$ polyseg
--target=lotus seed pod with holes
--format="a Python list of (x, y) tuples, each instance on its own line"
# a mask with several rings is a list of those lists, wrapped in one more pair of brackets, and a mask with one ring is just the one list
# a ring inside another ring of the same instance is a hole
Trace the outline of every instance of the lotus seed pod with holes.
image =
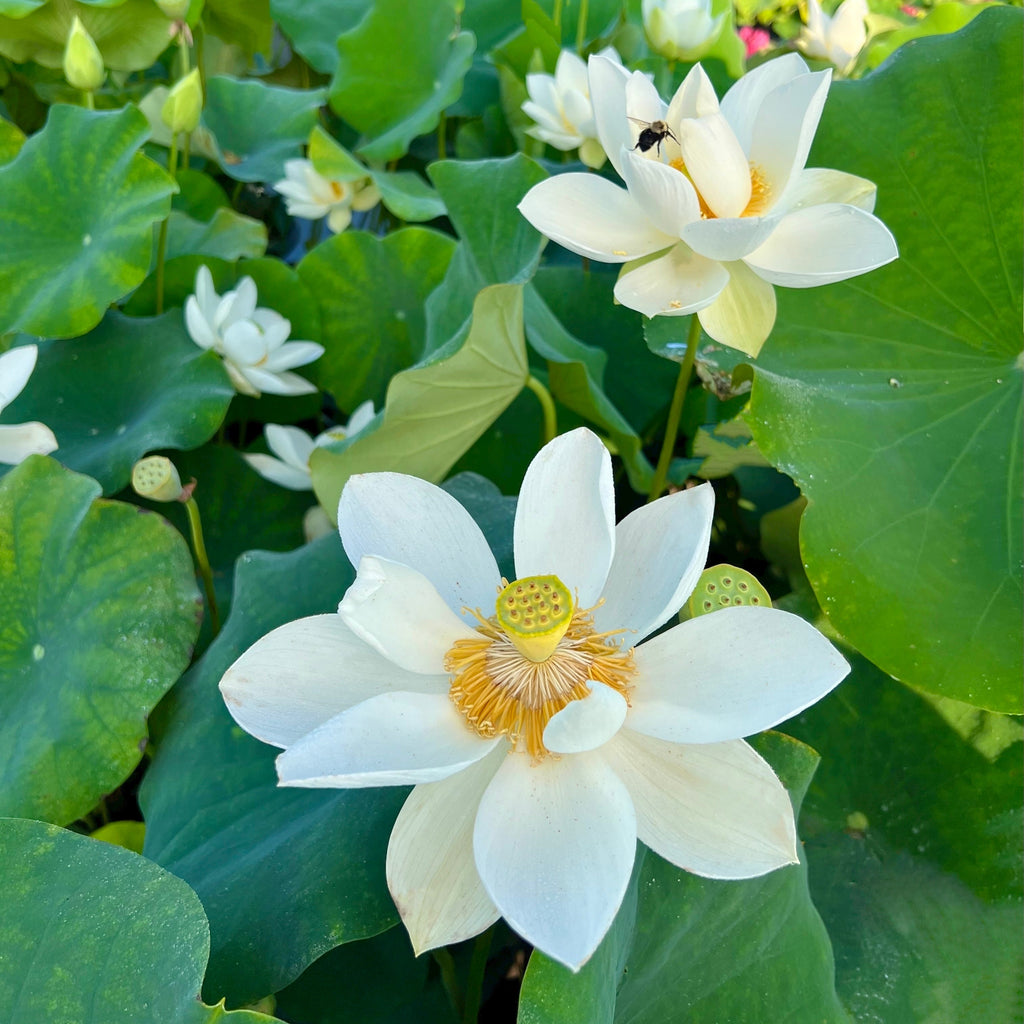
[(556, 575), (525, 577), (508, 584), (500, 591), (496, 603), (497, 621), (508, 637), (523, 656), (533, 662), (543, 662), (553, 653), (569, 627), (573, 611), (573, 602), (568, 589)]
[(746, 571), (727, 564), (722, 564), (705, 569), (687, 603), (679, 614), (682, 620), (730, 607), (749, 606), (771, 608), (770, 595), (754, 576)]
[(183, 491), (178, 472), (170, 460), (162, 456), (150, 456), (137, 462), (132, 471), (132, 488), (141, 496), (154, 501), (168, 502), (178, 500)]
[(63, 71), (66, 79), (71, 86), (77, 89), (89, 92), (96, 90), (102, 85), (105, 75), (104, 63), (100, 51), (78, 16), (75, 16), (67, 41), (63, 57)]
[(194, 131), (198, 126), (203, 106), (202, 86), (198, 67), (175, 84), (168, 94), (161, 111), (161, 118), (173, 133)]

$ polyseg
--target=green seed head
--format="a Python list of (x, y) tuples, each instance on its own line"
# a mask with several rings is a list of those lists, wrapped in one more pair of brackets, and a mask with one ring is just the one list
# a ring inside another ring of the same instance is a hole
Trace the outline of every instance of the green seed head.
[(499, 594), (495, 605), (498, 623), (523, 656), (534, 662), (544, 662), (553, 652), (564, 635), (572, 619), (573, 603), (568, 589), (556, 575), (524, 577), (506, 585)]
[(687, 604), (680, 613), (680, 618), (685, 619), (705, 614), (728, 607), (749, 606), (771, 608), (771, 600), (769, 594), (753, 575), (746, 571), (727, 564), (721, 564), (704, 570)]

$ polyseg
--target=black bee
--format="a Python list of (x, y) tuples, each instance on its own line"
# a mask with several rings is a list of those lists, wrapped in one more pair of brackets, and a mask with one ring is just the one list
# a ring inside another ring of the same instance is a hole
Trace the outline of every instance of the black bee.
[(647, 152), (655, 146), (659, 157), (661, 154), (661, 143), (667, 136), (678, 142), (668, 125), (663, 121), (645, 122), (639, 119), (632, 117), (628, 118), (635, 123), (643, 126), (640, 132), (637, 143), (632, 149), (639, 149), (642, 154)]

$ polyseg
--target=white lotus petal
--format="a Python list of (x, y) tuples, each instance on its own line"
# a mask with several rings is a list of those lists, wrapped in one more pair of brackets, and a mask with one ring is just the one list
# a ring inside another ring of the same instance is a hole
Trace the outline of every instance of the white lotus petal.
[(836, 59), (835, 63), (842, 68), (846, 68), (856, 57), (866, 41), (867, 35), (865, 20), (870, 12), (866, 0), (844, 0), (835, 13), (832, 19), (830, 36)]
[(808, 74), (807, 65), (798, 54), (790, 53), (765, 62), (740, 78), (728, 91), (721, 101), (721, 111), (729, 122), (744, 152), (749, 153), (754, 130), (764, 98), (775, 89), (800, 76)]
[[(408, 565), (424, 575), (457, 615), (466, 607), (485, 609), (490, 614), (500, 586), (500, 576), (495, 559), (481, 531), (467, 511), (456, 500), (440, 488), (417, 478), (391, 472), (354, 475), (345, 485), (338, 509), (339, 527), (345, 550), (352, 564), (357, 566), (364, 555), (375, 555)], [(467, 613), (462, 617), (471, 622), (477, 621)]]
[(225, 293), (218, 304), (213, 320), (212, 326), (218, 331), (238, 321), (251, 318), (256, 309), (257, 297), (257, 289), (251, 277), (245, 276), (237, 284), (234, 290)]
[(263, 331), (252, 321), (247, 319), (234, 322), (226, 327), (222, 335), (224, 356), (240, 367), (254, 366), (266, 358), (267, 346)]
[(35, 367), (38, 353), (38, 345), (31, 344), (14, 348), (0, 355), (0, 412), (18, 396), (25, 386)]
[(756, 357), (774, 325), (776, 314), (776, 299), (772, 286), (748, 268), (742, 260), (723, 266), (729, 276), (729, 282), (712, 303), (700, 310), (698, 314), (703, 330), (716, 341)]
[(374, 404), (372, 400), (366, 400), (354, 409), (345, 427), (345, 436), (351, 437), (358, 433), (371, 423), (375, 416)]
[(201, 265), (197, 271), (194, 290), (199, 312), (203, 318), (212, 323), (213, 318), (216, 312), (220, 299), (214, 288), (212, 275), (207, 265)]
[(820, 632), (800, 617), (775, 608), (735, 607), (697, 616), (651, 639), (634, 652), (638, 683), (633, 696), (628, 728), (667, 741), (682, 743), (713, 743), (755, 734), (785, 721), (828, 694), (850, 672), (848, 663)]
[(242, 454), (246, 462), (261, 476), (271, 482), (291, 490), (300, 491), (312, 490), (311, 476), (308, 469), (299, 469), (271, 456), (260, 453)]
[(626, 82), (630, 74), (621, 64), (600, 55), (592, 55), (588, 62), (589, 93), (593, 107), (598, 139), (616, 170), (621, 176), (620, 155), (623, 147), (631, 147), (631, 125), (627, 118), (626, 99)]
[(632, 145), (637, 145), (635, 140), (645, 124), (663, 119), (667, 108), (650, 78), (641, 72), (635, 70), (625, 83), (626, 115), (633, 120), (630, 136), (634, 140)]
[(15, 465), (34, 454), (45, 455), (58, 449), (58, 441), (50, 428), (38, 421), (30, 421), (25, 423), (9, 425), (0, 425), (0, 464)]
[(659, 225), (663, 231), (680, 238), (687, 226), (701, 217), (699, 200), (691, 182), (685, 175), (666, 164), (644, 158), (636, 153), (627, 152), (621, 155), (623, 174), (630, 194), (651, 222)]
[(771, 234), (778, 222), (778, 216), (750, 217), (697, 219), (685, 226), (681, 234), (682, 239), (698, 253), (710, 259), (726, 262), (739, 260), (761, 245)]
[(674, 244), (675, 239), (650, 223), (636, 202), (627, 191), (594, 174), (568, 173), (546, 179), (531, 188), (518, 207), (523, 216), (538, 230), (552, 240), (576, 253), (602, 262), (619, 263), (658, 251)]
[(271, 451), (289, 466), (303, 471), (308, 475), (309, 458), (314, 448), (314, 441), (305, 431), (291, 425), (267, 424), (264, 429), (265, 438)]
[(433, 782), (455, 774), (485, 757), (503, 738), (485, 740), (472, 731), (454, 707), (447, 695), (400, 691), (380, 694), (344, 711), (290, 745), (276, 760), (280, 784), (308, 788), (360, 788)]
[(516, 511), (514, 530), (515, 567), (518, 580), (526, 576), (556, 574), (570, 590), (576, 592), (581, 607), (591, 607), (600, 596), (614, 552), (614, 493), (610, 455), (597, 436), (585, 428), (579, 428), (552, 440), (531, 461), (524, 478)]
[(729, 283), (729, 273), (722, 265), (696, 253), (684, 244), (680, 243), (663, 255), (622, 272), (615, 286), (614, 295), (619, 302), (650, 317), (658, 315), (685, 315), (710, 304)]
[(575, 971), (591, 956), (613, 921), (631, 876), (636, 844), (636, 819), (627, 790), (597, 754), (580, 754), (533, 764), (525, 754), (507, 756), (482, 798), (474, 827), (474, 857), (486, 890), (511, 927), (539, 949)]
[(694, 588), (706, 562), (713, 516), (715, 495), (709, 483), (661, 498), (630, 513), (616, 528), (615, 556), (603, 591), (604, 603), (593, 612), (597, 632), (624, 629), (623, 645), (627, 648), (634, 646), (675, 614)]
[(495, 922), (500, 915), (481, 882), (473, 856), (473, 827), (480, 799), (507, 751), (501, 744), (479, 762), (446, 779), (417, 786), (407, 798), (393, 828), (388, 846), (386, 866), (388, 886), (417, 955), (430, 949), (453, 944), (475, 936)]
[(788, 287), (813, 287), (844, 280), (868, 272), (897, 258), (898, 252), (894, 238), (886, 226), (873, 215), (855, 207), (841, 204), (824, 204), (791, 212), (784, 216), (770, 238), (744, 260), (765, 281)]
[(543, 744), (551, 753), (564, 754), (579, 754), (600, 747), (618, 732), (626, 718), (628, 706), (624, 697), (615, 690), (599, 681), (588, 680), (587, 684), (591, 691), (589, 696), (572, 701), (548, 720), (543, 733)]
[[(255, 397), (260, 397), (261, 390), (256, 382), (250, 381), (247, 375), (249, 371), (238, 366), (230, 360), (225, 359), (223, 365), (233, 385), (239, 393), (245, 394)], [(264, 374), (263, 376), (272, 384), (276, 384), (276, 380), (272, 375)]]
[(823, 109), (831, 79), (831, 69), (820, 72), (801, 76), (775, 89), (764, 98), (753, 132), (749, 152), (750, 165), (756, 167), (769, 188), (772, 203), (783, 195), (791, 180), (803, 170)]
[(348, 708), (387, 690), (419, 691), (445, 696), (449, 683), (447, 675), (432, 677), (405, 672), (378, 654), (353, 634), (336, 613), (304, 618), (282, 625), (257, 641), (231, 665), (220, 681), (220, 689), (230, 713), (242, 728), (264, 742), (284, 748)]
[(684, 119), (679, 126), (678, 138), (684, 162), (694, 184), (709, 207), (718, 217), (739, 217), (746, 208), (751, 199), (751, 170), (745, 153), (740, 146), (727, 120), (720, 113), (698, 118)]
[(837, 170), (822, 168), (805, 168), (801, 173), (795, 176), (784, 194), (776, 204), (774, 209), (786, 212), (827, 203), (836, 203), (855, 206), (869, 213), (873, 212), (877, 195), (877, 186), (867, 179)]
[(216, 347), (218, 338), (201, 310), (200, 304), (196, 296), (192, 295), (187, 298), (184, 312), (187, 332), (192, 340), (200, 347), (204, 349), (211, 349)]
[(756, 877), (780, 867), (798, 862), (795, 822), (789, 797), (769, 765), (743, 740), (703, 745), (672, 744), (623, 729), (599, 752), (627, 787), (635, 807), (639, 839), (661, 856), (685, 870), (710, 878), (737, 879)]
[(291, 341), (270, 352), (263, 366), (267, 371), (277, 373), (307, 364), (319, 358), (324, 352), (323, 346), (317, 343), (308, 341)]
[(695, 64), (684, 79), (670, 102), (666, 119), (673, 129), (685, 118), (696, 118), (718, 113), (720, 109), (718, 99), (713, 86), (700, 64)]
[[(255, 388), (255, 393), (263, 393), (281, 395), (293, 395), (314, 394), (319, 390), (315, 385), (299, 375), (289, 372), (273, 372), (253, 367), (244, 367), (239, 369)], [(226, 363), (228, 367), (230, 373), (230, 364)]]
[(480, 634), (466, 625), (448, 606), (428, 579), (414, 569), (400, 563), (369, 555), (361, 557), (356, 578), (339, 605), (339, 614), (354, 633), (388, 659), (407, 671), (428, 674), (444, 673), (445, 655), (458, 639), (479, 640)]

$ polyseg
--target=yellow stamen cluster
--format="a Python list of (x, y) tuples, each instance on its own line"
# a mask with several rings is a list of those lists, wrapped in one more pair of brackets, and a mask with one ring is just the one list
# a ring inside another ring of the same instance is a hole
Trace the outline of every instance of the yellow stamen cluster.
[[(543, 660), (533, 660), (522, 652), (512, 631), (502, 626), (498, 614), (487, 619), (477, 610), (479, 640), (457, 640), (446, 655), (445, 668), (452, 676), (449, 696), (472, 729), (485, 739), (504, 734), (514, 745), (523, 747), (537, 762), (549, 753), (543, 743), (543, 732), (549, 720), (573, 700), (589, 697), (588, 679), (601, 682), (628, 698), (630, 680), (635, 673), (632, 649), (621, 651), (617, 633), (595, 633), (590, 610), (574, 610), (553, 651)], [(521, 580), (505, 587), (502, 596), (511, 588), (532, 580)], [(533, 577), (534, 583), (547, 578)]]
[[(751, 195), (747, 205), (741, 213), (739, 217), (750, 217), (759, 216), (767, 210), (771, 196), (771, 187), (758, 165), (750, 164), (751, 186)], [(681, 157), (677, 157), (670, 161), (670, 166), (684, 175), (691, 181), (697, 194), (700, 212), (702, 219), (717, 219), (717, 215), (707, 204), (693, 180), (686, 167), (685, 163)]]

